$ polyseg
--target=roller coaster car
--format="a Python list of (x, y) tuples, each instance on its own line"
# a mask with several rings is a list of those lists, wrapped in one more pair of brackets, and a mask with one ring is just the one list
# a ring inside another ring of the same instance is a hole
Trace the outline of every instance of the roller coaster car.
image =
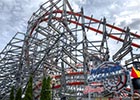
[(134, 90), (135, 89), (140, 89), (140, 62), (136, 62), (133, 64), (134, 66), (133, 68), (132, 66), (131, 75), (133, 77), (132, 82)]

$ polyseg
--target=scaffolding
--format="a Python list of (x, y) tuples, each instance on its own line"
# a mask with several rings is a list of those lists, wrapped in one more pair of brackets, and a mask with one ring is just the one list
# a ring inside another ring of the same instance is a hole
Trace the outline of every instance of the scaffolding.
[[(88, 77), (91, 69), (96, 68), (102, 64), (109, 61), (118, 62), (122, 61), (125, 64), (121, 67), (126, 70), (126, 75), (125, 73), (118, 75), (117, 79), (115, 77), (107, 78), (104, 84), (108, 87), (103, 86), (105, 89), (101, 96), (101, 97), (108, 96), (114, 97), (118, 96), (125, 96), (127, 97), (133, 95), (133, 89), (126, 87), (128, 86), (132, 87), (129, 73), (131, 68), (130, 63), (133, 65), (133, 62), (139, 62), (140, 58), (140, 54), (135, 54), (135, 48), (138, 52), (140, 48), (138, 41), (140, 42), (140, 35), (137, 33), (132, 33), (128, 27), (123, 29), (107, 23), (106, 18), (99, 20), (96, 19), (91, 16), (84, 15), (84, 10), (82, 7), (80, 12), (75, 12), (68, 1), (69, 0), (49, 0), (41, 6), (31, 17), (28, 22), (27, 31), (28, 32), (24, 33), (18, 32), (11, 40), (1, 52), (0, 55), (0, 99), (5, 100), (5, 98), (8, 98), (10, 91), (10, 87), (14, 85), (17, 88), (21, 86), (24, 94), (28, 80), (31, 74), (33, 75), (34, 96), (34, 100), (38, 100), (40, 96), (41, 86), (41, 80), (44, 75), (50, 76), (54, 79), (54, 83), (52, 89), (54, 98), (68, 98), (72, 97), (79, 98), (84, 98), (88, 96), (83, 93), (85, 86), (89, 85), (88, 81)], [(121, 79), (124, 80), (125, 77), (127, 80), (120, 89), (114, 89), (106, 88), (116, 85), (115, 80)], [(114, 54), (111, 54), (110, 51), (113, 48), (110, 45), (110, 40), (118, 42), (113, 45), (118, 45)], [(114, 84), (110, 84), (108, 80), (114, 80)], [(124, 61), (125, 56), (127, 58)], [(92, 96), (96, 96), (96, 94)], [(126, 65), (129, 64), (129, 66)]]

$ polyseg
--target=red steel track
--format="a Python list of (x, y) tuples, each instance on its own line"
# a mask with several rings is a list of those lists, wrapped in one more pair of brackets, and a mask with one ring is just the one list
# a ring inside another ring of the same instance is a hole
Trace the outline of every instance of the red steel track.
[[(66, 74), (67, 75), (72, 76), (81, 75), (85, 74), (82, 72), (74, 72)], [(67, 85), (83, 85), (85, 83), (83, 82), (68, 82)], [(40, 88), (41, 84), (42, 85), (41, 81), (34, 89), (35, 90), (39, 88)], [(61, 76), (62, 75), (60, 75), (53, 76), (55, 79), (59, 79)], [(60, 85), (53, 86), (54, 89), (62, 87), (60, 86), (62, 85)]]
[[(106, 24), (106, 26), (117, 31), (122, 32), (126, 32), (126, 31), (120, 28), (110, 24)], [(49, 19), (47, 18), (43, 18), (45, 19), (41, 19), (41, 21), (40, 21), (35, 22), (34, 26), (30, 32), (30, 34), (31, 36), (34, 30), (38, 24), (38, 22), (40, 23), (44, 21), (47, 21)], [(94, 18), (92, 18), (88, 16), (86, 16), (84, 15), (83, 17), (88, 20), (91, 21), (95, 22), (96, 23), (103, 23), (101, 21)], [(108, 34), (109, 37), (115, 40), (122, 42), (124, 42), (124, 40), (112, 34)], [(85, 26), (86, 28), (90, 30), (98, 33), (103, 34), (103, 32), (102, 31), (89, 26)], [(82, 23), (77, 22), (79, 21), (70, 20), (66, 20), (72, 23), (77, 25), (82, 26)], [(83, 15), (79, 13), (77, 13), (67, 11), (68, 14), (78, 16), (79, 17)], [(140, 38), (140, 35), (136, 34), (135, 34), (131, 32), (130, 34), (136, 38)], [(137, 48), (140, 48), (140, 45), (136, 43), (132, 43), (131, 45)], [(51, 12), (54, 13), (61, 13), (62, 15), (63, 11), (62, 10), (58, 10), (56, 11)], [(62, 18), (55, 17), (51, 19), (58, 20), (62, 20)], [(50, 14), (51, 13), (47, 13), (42, 16), (46, 16)], [(40, 20), (39, 18), (38, 20)]]
[[(34, 31), (38, 24), (39, 24), (45, 21), (48, 21), (48, 17), (45, 16), (48, 16), (50, 13), (46, 13), (34, 23), (32, 28), (29, 33), (30, 37), (32, 35)], [(76, 13), (68, 11), (66, 12), (70, 15), (74, 15), (78, 17), (83, 17), (87, 20), (92, 21), (96, 23), (102, 23), (101, 21), (91, 17), (87, 16), (84, 15), (84, 16), (80, 13)], [(124, 33), (124, 35), (126, 31), (125, 30), (115, 26), (107, 23), (106, 26), (111, 29), (115, 29), (113, 30), (118, 31), (121, 33)], [(84, 27), (86, 28), (97, 33), (102, 34), (103, 34), (103, 31), (90, 26), (90, 25)], [(124, 39), (121, 38), (116, 36), (117, 35), (109, 34), (108, 33), (108, 37), (109, 37), (115, 40), (122, 42), (124, 42)], [(69, 82), (65, 84), (67, 85), (71, 85), (69, 86), (76, 85), (84, 85), (84, 80), (83, 82), (77, 81), (75, 82)], [(73, 73), (69, 73), (66, 75), (73, 76), (78, 75), (82, 75), (85, 73), (81, 72), (71, 72)], [(76, 25), (81, 26), (82, 26), (82, 23), (79, 22), (74, 20), (66, 20), (69, 22)], [(140, 45), (137, 43), (132, 42), (131, 44), (133, 47), (140, 48)], [(36, 90), (40, 88), (42, 84), (41, 82), (37, 84), (34, 88), (34, 90)], [(136, 38), (140, 38), (140, 35), (132, 33), (131, 31), (130, 34), (130, 35)], [(52, 17), (53, 20), (57, 20), (59, 21), (64, 20), (60, 17)], [(56, 10), (51, 13), (56, 13), (56, 14), (58, 13), (62, 14), (64, 12), (61, 10)], [(57, 85), (56, 85), (51, 88), (56, 89), (57, 89), (61, 87), (61, 85), (59, 84)], [(62, 75), (58, 75), (54, 76), (55, 79), (59, 79), (61, 76)], [(36, 98), (37, 98), (40, 96), (38, 95)], [(27, 42), (28, 44), (28, 41)]]

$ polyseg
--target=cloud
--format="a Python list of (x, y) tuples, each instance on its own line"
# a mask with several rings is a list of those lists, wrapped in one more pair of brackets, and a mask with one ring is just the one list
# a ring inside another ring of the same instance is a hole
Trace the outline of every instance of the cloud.
[(37, 10), (43, 1), (44, 2), (46, 1), (44, 0), (1, 0), (0, 3), (0, 36), (1, 34), (0, 40), (2, 41), (0, 45), (0, 50), (8, 43), (15, 33), (19, 31), (20, 32), (26, 32), (27, 23), (33, 12)]
[(133, 21), (127, 26), (130, 26), (130, 28), (135, 29), (135, 30), (140, 28), (140, 18), (136, 18), (131, 20)]
[[(93, 18), (94, 17), (98, 19), (105, 17), (107, 18), (107, 22), (110, 23), (111, 23), (115, 22), (117, 26), (121, 27), (130, 26), (131, 28), (138, 29), (140, 20), (139, 19), (140, 13), (139, 15), (140, 9), (138, 9), (140, 5), (140, 1), (138, 0), (128, 0), (124, 2), (123, 0), (69, 0), (74, 10), (74, 11), (79, 12), (81, 7), (84, 7), (84, 13), (89, 16), (93, 14)], [(46, 0), (0, 0), (0, 36), (1, 34), (0, 40), (1, 40), (3, 44), (0, 44), (0, 50), (8, 43), (15, 33), (19, 31), (22, 32), (26, 32), (27, 23), (32, 14), (38, 9), (40, 5), (46, 2)]]
[(89, 15), (93, 14), (94, 17), (98, 19), (105, 17), (106, 17), (108, 22), (111, 23), (115, 22), (117, 26), (122, 27), (124, 27), (130, 25), (131, 22), (132, 24), (134, 20), (132, 19), (137, 18), (135, 19), (139, 18), (140, 14), (139, 15), (140, 9), (138, 9), (140, 5), (140, 1), (139, 0), (131, 1), (133, 0), (128, 0), (124, 2), (123, 0), (88, 0), (83, 4), (85, 11), (85, 13)]

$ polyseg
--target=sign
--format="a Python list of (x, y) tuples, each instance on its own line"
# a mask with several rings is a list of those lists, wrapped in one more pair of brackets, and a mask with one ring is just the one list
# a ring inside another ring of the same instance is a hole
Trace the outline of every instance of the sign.
[(100, 80), (111, 77), (112, 76), (119, 75), (124, 72), (122, 66), (121, 66), (118, 64), (113, 63), (115, 64), (113, 65), (114, 64), (110, 65), (109, 64), (107, 65), (108, 64), (99, 67), (97, 68), (92, 69), (91, 72), (90, 77), (89, 75), (88, 80), (89, 82), (92, 81), (90, 82)]
[(93, 88), (90, 86), (86, 86), (83, 92), (85, 94), (92, 93), (96, 93), (94, 92), (100, 93), (104, 91), (104, 88), (103, 87), (99, 87)]

